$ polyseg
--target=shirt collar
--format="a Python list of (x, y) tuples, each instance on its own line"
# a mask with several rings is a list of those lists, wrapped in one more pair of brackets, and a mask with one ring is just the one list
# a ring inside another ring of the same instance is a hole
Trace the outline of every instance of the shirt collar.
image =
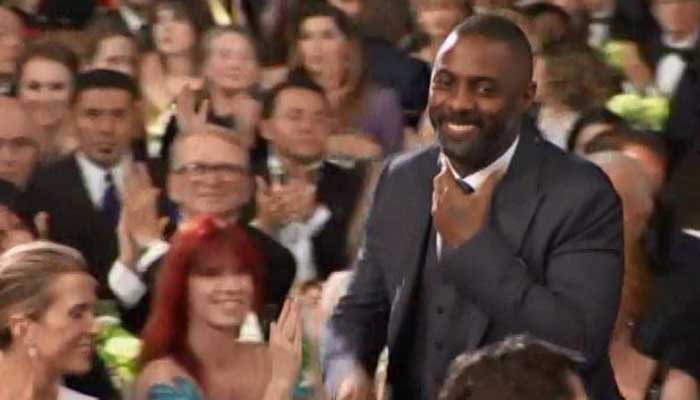
[(476, 191), (481, 187), (490, 175), (496, 172), (505, 172), (509, 167), (519, 142), (519, 134), (513, 141), (509, 148), (498, 158), (489, 165), (484, 168), (465, 177), (461, 177), (447, 157), (442, 153), (439, 158), (439, 163), (446, 162), (448, 167), (455, 178), (467, 184)]
[(700, 30), (696, 30), (694, 33), (687, 38), (683, 40), (678, 41), (674, 41), (668, 33), (664, 33), (661, 38), (662, 43), (667, 46), (672, 48), (685, 49), (689, 49), (694, 47), (697, 43), (700, 36)]
[(75, 158), (81, 173), (89, 195), (93, 203), (97, 206), (101, 206), (102, 197), (106, 186), (105, 177), (106, 173), (111, 173), (116, 187), (117, 191), (121, 193), (123, 181), (124, 168), (125, 164), (129, 161), (130, 157), (123, 157), (122, 160), (110, 169), (105, 169), (91, 161), (81, 152), (77, 152)]

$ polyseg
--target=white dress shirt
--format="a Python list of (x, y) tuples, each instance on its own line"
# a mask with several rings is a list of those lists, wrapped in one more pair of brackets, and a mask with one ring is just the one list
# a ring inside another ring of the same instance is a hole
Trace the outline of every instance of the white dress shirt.
[(60, 386), (58, 392), (57, 400), (95, 400), (98, 398), (85, 395), (81, 393), (74, 391), (63, 386)]
[(123, 5), (118, 8), (118, 11), (126, 25), (129, 30), (133, 33), (138, 33), (143, 27), (148, 25), (148, 21), (144, 19), (136, 12), (128, 6)]
[[(460, 176), (449, 160), (444, 154), (441, 154), (439, 159), (441, 163), (445, 162), (456, 180), (460, 180), (468, 185), (476, 192), (481, 188), (486, 180), (493, 174), (499, 172), (506, 172), (510, 165), (518, 144), (519, 142), (519, 136), (517, 136), (509, 148), (498, 158), (486, 167), (465, 177), (460, 177)], [(440, 257), (442, 250), (442, 239), (438, 231), (436, 234), (436, 247), (438, 258)]]
[(611, 19), (614, 15), (615, 11), (614, 2), (611, 7), (598, 11), (592, 13), (591, 16), (592, 21), (589, 25), (588, 32), (588, 44), (592, 47), (598, 47), (607, 41), (610, 37), (611, 31), (609, 22), (600, 22), (600, 20)]
[[(661, 58), (657, 65), (655, 75), (655, 82), (658, 89), (663, 93), (669, 96), (673, 95), (685, 71), (687, 64), (680, 55), (673, 53), (669, 53)], [(680, 49), (691, 49), (696, 46), (700, 35), (700, 31), (696, 31), (694, 34), (683, 40), (679, 41), (674, 41), (668, 34), (664, 34), (661, 39), (662, 43), (669, 47)]]
[(105, 191), (107, 187), (106, 174), (111, 172), (113, 181), (118, 193), (121, 194), (123, 189), (123, 181), (125, 165), (128, 161), (126, 158), (110, 169), (106, 170), (88, 159), (83, 153), (76, 153), (76, 160), (85, 186), (91, 201), (96, 208), (101, 209)]

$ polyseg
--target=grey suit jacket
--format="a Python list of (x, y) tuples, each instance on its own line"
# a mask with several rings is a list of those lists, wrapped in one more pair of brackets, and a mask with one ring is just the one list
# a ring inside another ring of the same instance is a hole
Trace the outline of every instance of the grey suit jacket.
[[(606, 176), (594, 165), (564, 153), (539, 137), (536, 132), (524, 128), (511, 165), (494, 192), (489, 223), (471, 239), (440, 259), (438, 266), (447, 281), (453, 283), (459, 298), (447, 313), (469, 308), (468, 326), (446, 326), (450, 359), (464, 351), (523, 332), (581, 352), (588, 361), (581, 369), (589, 394), (598, 399), (615, 399), (618, 395), (607, 356), (608, 343), (618, 308), (623, 270), (622, 212), (619, 199)], [(432, 180), (438, 172), (438, 147), (396, 157), (385, 166), (378, 184), (366, 229), (366, 241), (361, 251), (347, 295), (342, 298), (324, 332), (322, 355), (326, 384), (332, 392), (349, 366), (358, 364), (370, 371), (375, 367), (377, 356), (385, 344), (389, 347), (388, 387), (391, 399), (415, 399), (415, 382), (405, 378), (419, 374), (425, 366), (407, 362), (412, 344), (412, 314), (416, 312), (416, 292), (420, 287), (417, 279), (424, 265), (431, 220)]]

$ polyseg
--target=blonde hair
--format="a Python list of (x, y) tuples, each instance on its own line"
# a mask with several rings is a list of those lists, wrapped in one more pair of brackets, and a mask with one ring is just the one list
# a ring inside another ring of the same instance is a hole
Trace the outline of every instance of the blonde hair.
[(51, 302), (50, 284), (60, 275), (74, 273), (87, 272), (87, 265), (82, 255), (76, 250), (70, 247), (47, 241), (36, 241), (16, 246), (0, 255), (0, 350), (6, 349), (11, 343), (11, 335), (8, 322), (10, 312), (21, 311), (34, 318), (38, 318)]

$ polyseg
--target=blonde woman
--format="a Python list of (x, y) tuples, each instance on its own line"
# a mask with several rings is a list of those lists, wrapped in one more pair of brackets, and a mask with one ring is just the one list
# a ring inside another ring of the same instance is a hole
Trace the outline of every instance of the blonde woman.
[(75, 249), (45, 241), (39, 241), (17, 246), (0, 256), (0, 374), (2, 381), (0, 388), (0, 400), (21, 399), (42, 400), (67, 399), (82, 399), (86, 397), (59, 387), (63, 375), (87, 373), (90, 369), (93, 352), (93, 339), (96, 327), (93, 310), (96, 299), (96, 281), (87, 272), (84, 258)]

